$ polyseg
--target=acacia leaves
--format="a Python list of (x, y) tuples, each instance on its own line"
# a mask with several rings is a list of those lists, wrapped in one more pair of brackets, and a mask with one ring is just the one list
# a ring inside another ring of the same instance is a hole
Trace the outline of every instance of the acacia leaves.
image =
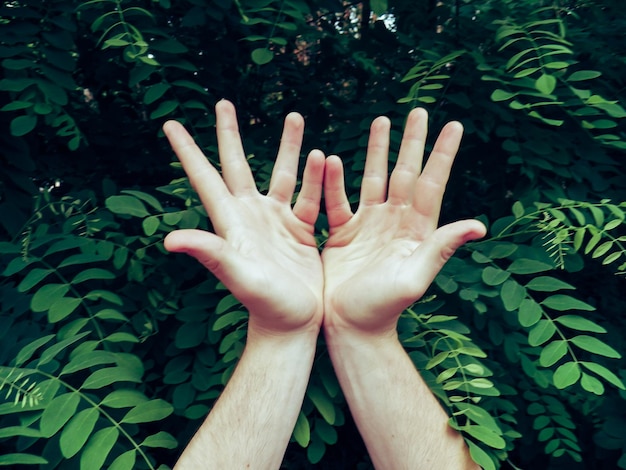
[[(262, 191), (267, 189), (284, 114), (295, 109), (307, 117), (306, 143), (342, 157), (350, 202), (357, 202), (371, 120), (380, 113), (393, 119), (390, 160), (395, 160), (407, 107), (427, 106), (433, 135), (448, 120), (462, 121), (466, 135), (448, 186), (443, 215), (447, 221), (482, 215), (491, 230), (488, 238), (458, 251), (441, 273), (427, 298), (404, 315), (397, 329), (421, 372), (468, 441), (471, 456), (486, 470), (507, 465), (523, 468), (568, 467), (568, 459), (582, 459), (587, 467), (626, 468), (626, 414), (622, 410), (621, 277), (626, 270), (623, 161), (624, 75), (620, 32), (626, 28), (619, 2), (556, 2), (546, 9), (541, 1), (394, 2), (318, 2), (251, 0), (208, 2), (101, 0), (79, 2), (7, 1), (2, 8), (0, 114), (5, 126), (0, 192), (0, 358), (0, 465), (46, 464), (51, 468), (92, 468), (149, 468), (174, 461), (227, 382), (245, 345), (247, 313), (198, 263), (164, 253), (161, 241), (165, 233), (180, 228), (209, 228), (205, 213), (176, 163), (160, 130), (165, 118), (183, 121), (210, 160), (217, 164), (212, 105), (223, 96), (237, 102), (248, 161)], [(284, 466), (296, 468), (303, 460), (328, 467), (341, 458), (347, 468), (369, 468), (361, 449), (350, 448), (352, 430), (341, 428), (347, 409), (321, 342), (311, 382)], [(73, 415), (47, 412), (41, 428), (46, 407), (65, 403)], [(325, 241), (323, 213), (317, 225), (320, 245)], [(176, 429), (176, 440), (162, 429)]]

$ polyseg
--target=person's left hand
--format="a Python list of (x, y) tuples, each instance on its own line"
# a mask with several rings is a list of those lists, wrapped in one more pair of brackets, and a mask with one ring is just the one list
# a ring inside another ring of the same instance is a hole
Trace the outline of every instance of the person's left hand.
[(220, 101), (216, 106), (218, 147), (222, 171), (222, 176), (209, 162), (181, 124), (171, 120), (164, 125), (164, 131), (206, 209), (216, 234), (198, 230), (178, 230), (169, 234), (165, 240), (165, 248), (172, 252), (184, 252), (194, 257), (210, 270), (250, 312), (250, 327), (256, 332), (275, 334), (320, 329), (323, 312), (323, 278), (321, 261), (314, 236), (314, 225), (319, 212), (324, 168), (324, 155), (316, 149), (309, 154), (304, 172), (301, 190), (292, 208), (292, 198), (296, 187), (298, 163), (303, 136), (304, 122), (300, 115), (293, 113), (286, 117), (281, 141), (267, 196), (259, 193), (245, 155), (239, 133), (234, 106), (230, 102)]
[(459, 147), (463, 130), (459, 122), (448, 123), (441, 132), (422, 171), (422, 163), (427, 132), (428, 114), (422, 109), (415, 109), (409, 114), (397, 162), (390, 177), (387, 172), (390, 137), (390, 120), (381, 116), (372, 123), (358, 209), (353, 214), (344, 187), (342, 162), (337, 156), (326, 159), (324, 189), (330, 235), (322, 254), (325, 277), (325, 302), (324, 325), (370, 335), (395, 335), (397, 319), (403, 310), (422, 296), (444, 264), (457, 249), (466, 242), (484, 236), (486, 227), (477, 220), (460, 221), (437, 228), (445, 188), (455, 156)]

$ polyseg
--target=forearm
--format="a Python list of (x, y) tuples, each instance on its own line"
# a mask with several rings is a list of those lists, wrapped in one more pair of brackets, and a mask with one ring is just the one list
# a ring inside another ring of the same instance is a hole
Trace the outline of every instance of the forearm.
[(303, 333), (276, 336), (262, 335), (250, 330), (246, 347), (232, 377), (212, 410), (176, 464), (176, 469), (241, 469), (245, 468), (266, 469), (278, 469), (281, 463), (301, 407), (313, 361), (318, 330), (313, 329)]
[(448, 417), (417, 371), (395, 334), (373, 337), (335, 328), (331, 326), (325, 326), (325, 335), (330, 355), (338, 378), (354, 418), (376, 468), (397, 470), (436, 469), (478, 469), (471, 459), (462, 437), (447, 425)]

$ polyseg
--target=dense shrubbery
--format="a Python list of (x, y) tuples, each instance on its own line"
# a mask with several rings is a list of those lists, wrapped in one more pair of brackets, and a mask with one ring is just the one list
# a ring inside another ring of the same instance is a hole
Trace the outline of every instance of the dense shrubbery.
[[(626, 26), (618, 0), (502, 0), (323, 2), (296, 0), (91, 0), (4, 1), (0, 17), (2, 169), (0, 176), (0, 340), (0, 464), (41, 464), (42, 468), (153, 468), (171, 466), (231, 374), (245, 342), (246, 314), (236, 300), (190, 258), (165, 255), (161, 242), (165, 233), (181, 227), (208, 227), (207, 217), (158, 131), (165, 118), (183, 120), (212, 161), (216, 156), (212, 104), (227, 97), (238, 105), (246, 149), (260, 186), (267, 186), (284, 114), (297, 109), (307, 120), (306, 144), (343, 156), (348, 186), (356, 201), (369, 123), (374, 116), (386, 113), (395, 123), (392, 141), (398, 145), (403, 117), (412, 106), (426, 106), (434, 131), (450, 118), (462, 121), (466, 129), (464, 146), (450, 182), (444, 212), (446, 220), (478, 216), (489, 225), (489, 236), (462, 249), (443, 269), (429, 295), (406, 312), (398, 326), (410, 354), (469, 442), (473, 457), (485, 468), (626, 468), (626, 424), (622, 338), (626, 329), (622, 317), (626, 243), (623, 227), (626, 211), (624, 78), (623, 31)], [(284, 467), (369, 468), (322, 345)], [(319, 220), (319, 243), (324, 243), (324, 216)]]

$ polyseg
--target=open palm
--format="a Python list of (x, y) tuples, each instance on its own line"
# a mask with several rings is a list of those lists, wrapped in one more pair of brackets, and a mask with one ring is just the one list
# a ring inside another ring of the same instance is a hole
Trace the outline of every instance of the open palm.
[(273, 332), (285, 332), (320, 324), (322, 316), (322, 299), (323, 279), (321, 262), (313, 234), (314, 226), (319, 210), (325, 156), (319, 151), (312, 151), (307, 160), (301, 190), (293, 209), (291, 203), (296, 184), (297, 170), (304, 125), (302, 117), (294, 113), (286, 117), (281, 143), (267, 196), (259, 194), (244, 153), (233, 105), (225, 100), (216, 104), (218, 145), (223, 176), (211, 165), (189, 135), (179, 123), (172, 121), (165, 124), (164, 130), (210, 217), (215, 233), (196, 230), (179, 230), (168, 235), (164, 244), (169, 251), (186, 253), (196, 258), (218, 277), (226, 286), (250, 311), (250, 320), (258, 328)]
[(338, 326), (370, 332), (394, 332), (398, 317), (402, 310), (421, 297), (443, 265), (459, 246), (469, 240), (483, 236), (486, 230), (480, 222), (473, 220), (462, 221), (437, 228), (442, 199), (452, 164), (461, 140), (462, 126), (457, 122), (448, 123), (443, 129), (423, 170), (422, 163), (427, 130), (427, 113), (421, 109), (415, 109), (409, 115), (397, 162), (389, 179), (387, 169), (390, 123), (387, 118), (377, 118), (372, 124), (359, 204), (356, 213), (352, 213), (345, 191), (341, 161), (336, 157), (329, 157), (326, 164), (324, 187), (330, 234), (322, 255), (324, 274), (325, 322)]

